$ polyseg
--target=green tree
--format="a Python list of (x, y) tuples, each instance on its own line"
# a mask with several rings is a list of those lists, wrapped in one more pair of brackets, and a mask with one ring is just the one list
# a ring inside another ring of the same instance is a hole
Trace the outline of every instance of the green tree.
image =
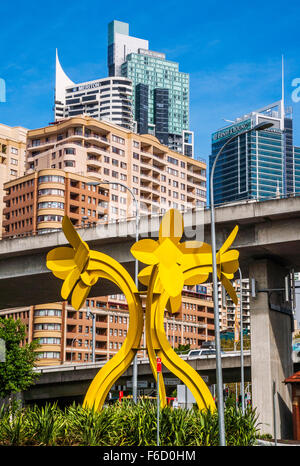
[(39, 346), (38, 341), (34, 341), (29, 344), (21, 345), (26, 336), (26, 327), (19, 319), (15, 321), (13, 318), (0, 318), (0, 336), (5, 342), (6, 351), (5, 362), (0, 363), (0, 398), (11, 397), (12, 394), (25, 390), (35, 381), (38, 375), (33, 369), (38, 355), (36, 350)]
[(177, 348), (176, 348), (173, 350), (177, 353), (188, 353), (190, 350), (190, 344), (182, 345), (184, 344), (179, 344)]

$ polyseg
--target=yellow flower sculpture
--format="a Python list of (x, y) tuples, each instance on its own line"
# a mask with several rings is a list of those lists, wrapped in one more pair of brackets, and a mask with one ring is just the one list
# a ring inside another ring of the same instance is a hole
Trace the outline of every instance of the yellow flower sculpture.
[[(151, 274), (154, 266), (158, 266), (158, 272), (159, 280), (165, 291), (169, 294), (172, 311), (176, 312), (181, 303), (181, 293), (184, 285), (195, 285), (203, 282), (207, 280), (209, 275), (212, 271), (212, 259), (211, 246), (205, 243), (194, 241), (188, 241), (180, 243), (184, 229), (183, 219), (181, 213), (175, 209), (171, 209), (163, 217), (160, 227), (158, 241), (148, 239), (140, 240), (132, 246), (131, 252), (135, 258), (150, 266), (143, 269), (139, 274), (139, 281), (148, 287)], [(218, 277), (233, 300), (237, 302), (236, 294), (229, 280), (233, 278), (234, 272), (239, 268), (238, 257), (239, 254), (237, 250), (228, 251), (236, 236), (239, 227), (235, 228), (217, 254)]]
[[(184, 285), (194, 285), (205, 282), (212, 271), (212, 252), (209, 244), (192, 241), (180, 242), (184, 229), (182, 214), (176, 209), (171, 209), (164, 215), (160, 227), (158, 241), (149, 239), (141, 240), (134, 244), (131, 249), (133, 256), (148, 266), (139, 273), (139, 279), (141, 283), (147, 286), (146, 315), (146, 335), (147, 349), (151, 368), (156, 379), (155, 365), (157, 356), (161, 357), (163, 363), (166, 367), (186, 384), (193, 394), (200, 409), (214, 409), (215, 406), (208, 388), (198, 373), (194, 370), (174, 352), (165, 334), (163, 322), (165, 308), (172, 312), (177, 312), (181, 304), (181, 293)], [(236, 294), (229, 280), (238, 268), (238, 251), (228, 250), (233, 242), (238, 230), (236, 226), (219, 251), (216, 258), (218, 277), (234, 301), (237, 302)], [(160, 396), (162, 400), (166, 400), (163, 377), (160, 377)]]
[[(146, 342), (150, 365), (156, 380), (156, 357), (161, 357), (163, 365), (184, 382), (193, 394), (200, 409), (215, 409), (214, 401), (208, 388), (198, 373), (175, 353), (169, 343), (164, 330), (164, 313), (166, 308), (172, 312), (177, 312), (181, 304), (181, 293), (184, 285), (194, 285), (205, 282), (212, 271), (212, 253), (210, 245), (195, 241), (180, 242), (184, 231), (183, 218), (178, 210), (172, 209), (164, 215), (160, 227), (158, 240), (146, 239), (139, 241), (132, 246), (131, 251), (134, 257), (148, 266), (139, 273), (139, 281), (147, 287), (146, 298), (145, 323)], [(63, 231), (72, 247), (58, 247), (47, 254), (47, 265), (55, 276), (63, 280), (61, 295), (64, 300), (71, 296), (71, 304), (76, 310), (82, 307), (92, 287), (100, 277), (117, 284), (126, 297), (129, 311), (129, 326), (127, 336), (119, 352), (101, 369), (92, 382), (85, 397), (84, 404), (97, 409), (101, 408), (111, 387), (129, 366), (139, 348), (143, 329), (143, 316), (140, 295), (131, 277), (123, 266), (109, 256), (97, 251), (91, 251), (86, 243), (79, 236), (68, 217), (63, 218)], [(237, 296), (230, 282), (239, 266), (238, 261), (238, 251), (229, 249), (237, 234), (238, 228), (236, 226), (216, 255), (218, 277), (233, 300), (237, 303)], [(166, 396), (163, 375), (159, 381), (161, 407), (166, 406)]]

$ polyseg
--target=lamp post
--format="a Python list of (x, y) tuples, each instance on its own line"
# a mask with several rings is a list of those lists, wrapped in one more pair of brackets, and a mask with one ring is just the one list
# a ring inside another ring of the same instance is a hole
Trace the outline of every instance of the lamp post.
[(241, 382), (240, 389), (242, 404), (242, 412), (244, 415), (245, 411), (244, 388), (244, 366), (243, 345), (243, 318), (242, 293), (242, 273), (240, 268), (239, 267), (240, 283), (240, 335), (241, 341), (240, 345), (241, 345), (240, 349), (241, 365)]
[(274, 123), (262, 122), (251, 128), (233, 136), (226, 141), (217, 154), (213, 163), (210, 175), (210, 202), (211, 224), (211, 242), (212, 248), (213, 290), (214, 312), (215, 334), (216, 358), (216, 383), (217, 389), (219, 433), (219, 443), (222, 447), (226, 445), (225, 434), (224, 410), (223, 391), (222, 371), (221, 362), (221, 353), (220, 336), (219, 317), (218, 294), (218, 279), (217, 274), (216, 251), (215, 222), (214, 197), (213, 184), (215, 167), (217, 162), (225, 147), (240, 136), (255, 131), (259, 131), (267, 129), (274, 125), (272, 124)]
[(87, 308), (87, 318), (89, 319), (91, 315), (92, 321), (92, 362), (95, 363), (95, 336), (96, 332), (95, 330), (96, 314), (92, 312), (91, 312), (90, 308)]
[(75, 336), (72, 340), (71, 345), (71, 362), (72, 364), (73, 348), (74, 342), (78, 340), (77, 339)]
[[(93, 182), (87, 182), (88, 185), (96, 186), (106, 184), (117, 184), (128, 190), (134, 200), (136, 212), (135, 211), (136, 231), (136, 242), (138, 242), (139, 234), (139, 205), (136, 197), (132, 189), (123, 183), (119, 182), (101, 181), (97, 181)], [(133, 361), (133, 399), (134, 403), (137, 403), (137, 371), (138, 373), (137, 364), (137, 354), (136, 354)], [(139, 260), (135, 259), (135, 285), (138, 290), (138, 261)]]

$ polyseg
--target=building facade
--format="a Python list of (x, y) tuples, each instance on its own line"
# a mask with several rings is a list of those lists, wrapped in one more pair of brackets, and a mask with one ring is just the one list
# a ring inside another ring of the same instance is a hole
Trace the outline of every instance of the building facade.
[(139, 135), (121, 127), (85, 116), (80, 116), (56, 122), (55, 124), (28, 132), (27, 147), (27, 173), (38, 170), (49, 168), (61, 169), (69, 172), (91, 177), (95, 180), (107, 181), (113, 183), (110, 188), (110, 204), (108, 216), (108, 220), (133, 216), (135, 212), (131, 197), (118, 182), (124, 183), (132, 189), (140, 205), (141, 214), (164, 212), (173, 207), (183, 211), (195, 207), (204, 207), (206, 203), (206, 164), (173, 151), (159, 142), (157, 138), (151, 135)]
[(148, 41), (129, 36), (129, 24), (113, 20), (108, 26), (108, 70), (110, 76), (124, 76), (132, 81), (132, 106), (138, 132), (142, 134), (148, 133), (153, 134), (164, 144), (168, 145), (171, 149), (191, 157), (194, 157), (194, 143), (193, 132), (189, 131), (189, 74), (179, 71), (178, 63), (167, 60), (165, 54), (149, 50)]
[(68, 215), (74, 226), (79, 227), (87, 223), (91, 224), (107, 220), (109, 198), (107, 187), (98, 187), (89, 185), (90, 178), (56, 169), (43, 169), (5, 183), (4, 188), (6, 192), (4, 197), (3, 224), (3, 238), (45, 233), (60, 230), (63, 216)]
[(218, 152), (230, 137), (253, 127), (257, 124), (264, 121), (273, 123), (273, 127), (265, 131), (253, 132), (238, 137), (225, 148), (217, 163), (214, 178), (214, 198), (216, 204), (246, 200), (263, 200), (293, 194), (299, 190), (299, 150), (293, 146), (293, 122), (291, 113), (287, 113), (282, 100), (236, 119), (234, 123), (215, 132), (212, 136), (212, 152), (209, 163), (211, 171), (213, 162)]
[[(5, 204), (3, 203), (4, 191), (4, 185), (7, 181), (16, 179), (25, 174), (25, 163), (26, 141), (27, 129), (20, 127), (11, 127), (6, 125), (0, 124), (0, 208), (2, 213)], [(2, 236), (2, 214), (0, 217), (0, 239)]]

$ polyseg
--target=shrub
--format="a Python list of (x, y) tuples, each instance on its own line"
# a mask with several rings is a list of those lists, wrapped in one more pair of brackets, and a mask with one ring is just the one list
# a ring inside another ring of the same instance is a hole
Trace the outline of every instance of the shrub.
[[(44, 445), (127, 446), (131, 445), (140, 446), (149, 446), (156, 445), (157, 413), (155, 403), (145, 400), (135, 405), (131, 400), (124, 400), (113, 405), (106, 406), (99, 412), (74, 404), (62, 410), (55, 404), (42, 407), (37, 406), (15, 409), (0, 407), (0, 445)], [(197, 409), (190, 410), (167, 407), (160, 411), (160, 446), (218, 446), (219, 440), (218, 413), (209, 411), (205, 412)], [(235, 446), (253, 445), (256, 441), (257, 431), (257, 418), (255, 410), (248, 406), (243, 414), (241, 409), (229, 404), (225, 409), (225, 419), (226, 445)]]

